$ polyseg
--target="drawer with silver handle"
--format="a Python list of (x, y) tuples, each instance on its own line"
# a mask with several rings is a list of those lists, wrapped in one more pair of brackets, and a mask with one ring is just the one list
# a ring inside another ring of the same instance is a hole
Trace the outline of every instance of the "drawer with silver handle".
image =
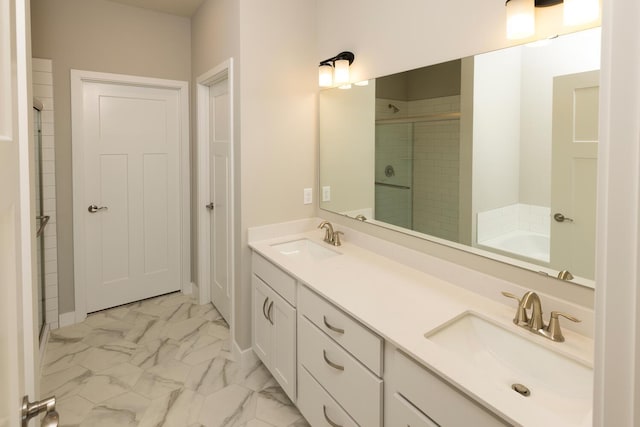
[(344, 427), (358, 427), (358, 425), (344, 410), (316, 381), (303, 366), (299, 365), (298, 372), (298, 376), (299, 398), (297, 404), (300, 411), (309, 423), (313, 426)]
[(383, 339), (345, 313), (306, 287), (300, 285), (298, 299), (298, 312), (305, 317), (316, 326), (353, 355), (369, 369), (378, 376), (382, 376), (382, 367)]
[(382, 423), (382, 380), (371, 373), (368, 369), (303, 316), (298, 316), (298, 361), (318, 382), (346, 411), (360, 426), (379, 427)]

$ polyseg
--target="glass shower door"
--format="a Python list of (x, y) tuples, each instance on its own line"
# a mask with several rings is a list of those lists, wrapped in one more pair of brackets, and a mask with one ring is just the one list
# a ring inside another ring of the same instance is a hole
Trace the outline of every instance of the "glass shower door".
[(35, 145), (34, 149), (35, 181), (35, 201), (36, 223), (37, 230), (36, 235), (37, 292), (39, 337), (42, 340), (46, 322), (45, 297), (45, 229), (50, 218), (44, 214), (43, 186), (42, 167), (42, 148), (41, 113), (38, 109), (34, 107), (34, 137)]

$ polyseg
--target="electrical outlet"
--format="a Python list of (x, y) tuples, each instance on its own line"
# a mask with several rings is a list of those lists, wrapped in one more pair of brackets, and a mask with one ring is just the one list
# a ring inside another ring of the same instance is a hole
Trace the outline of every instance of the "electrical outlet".
[(331, 191), (330, 186), (323, 186), (322, 189), (322, 201), (325, 202), (329, 202), (331, 198)]
[(303, 203), (306, 204), (311, 204), (312, 202), (312, 188), (305, 188), (303, 191)]

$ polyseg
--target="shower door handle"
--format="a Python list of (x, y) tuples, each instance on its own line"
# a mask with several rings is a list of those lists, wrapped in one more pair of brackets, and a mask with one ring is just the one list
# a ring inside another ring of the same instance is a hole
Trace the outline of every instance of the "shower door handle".
[(50, 219), (50, 216), (46, 215), (42, 216), (36, 216), (36, 219), (42, 221), (36, 233), (36, 237), (40, 237), (43, 234), (44, 230)]
[(97, 205), (93, 204), (88, 207), (88, 212), (93, 213), (95, 213), (101, 210), (106, 210), (109, 208), (105, 206), (98, 207)]

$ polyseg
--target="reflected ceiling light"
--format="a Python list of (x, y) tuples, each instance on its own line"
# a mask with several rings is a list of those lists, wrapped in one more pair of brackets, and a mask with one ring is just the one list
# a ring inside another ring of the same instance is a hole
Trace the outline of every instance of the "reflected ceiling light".
[(319, 67), (319, 83), (320, 87), (330, 87), (334, 85), (345, 85), (350, 83), (349, 67), (353, 63), (355, 56), (352, 52), (345, 51), (340, 53), (334, 57), (321, 61)]
[(599, 15), (599, 0), (507, 0), (505, 4), (507, 19), (507, 38), (512, 40), (525, 38), (534, 35), (535, 31), (535, 8), (553, 6), (564, 3), (563, 16), (564, 24), (570, 26), (584, 24), (598, 19)]
[(369, 80), (364, 80), (359, 82), (353, 83), (357, 86), (368, 86), (369, 82)]

